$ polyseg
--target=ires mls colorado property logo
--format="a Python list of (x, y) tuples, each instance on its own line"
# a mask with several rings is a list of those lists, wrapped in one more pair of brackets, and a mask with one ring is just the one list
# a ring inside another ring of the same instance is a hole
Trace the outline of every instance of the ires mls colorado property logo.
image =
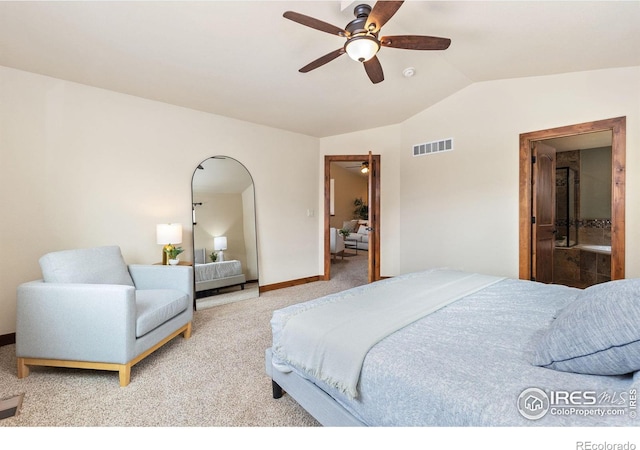
[(523, 417), (530, 420), (538, 420), (548, 414), (559, 416), (577, 415), (582, 416), (623, 416), (627, 415), (632, 418), (636, 418), (637, 398), (637, 389), (632, 389), (627, 392), (602, 392), (577, 390), (573, 391), (553, 390), (547, 391), (537, 388), (527, 388), (518, 396), (517, 405), (518, 410)]
[(527, 388), (519, 396), (517, 402), (518, 410), (522, 416), (530, 420), (537, 420), (543, 417), (548, 413), (550, 406), (550, 401), (548, 395), (542, 390), (538, 388)]

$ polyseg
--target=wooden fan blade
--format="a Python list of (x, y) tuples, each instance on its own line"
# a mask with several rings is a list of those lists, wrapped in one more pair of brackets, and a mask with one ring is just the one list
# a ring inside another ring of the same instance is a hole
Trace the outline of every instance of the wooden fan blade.
[(446, 38), (426, 36), (404, 35), (398, 36), (385, 36), (380, 39), (381, 46), (395, 48), (418, 50), (445, 50), (450, 46), (451, 40)]
[(343, 47), (342, 47), (321, 57), (317, 59), (305, 66), (300, 69), (299, 68), (299, 72), (306, 73), (319, 67), (335, 59), (340, 56), (346, 52)]
[(338, 27), (306, 15), (290, 11), (288, 11), (283, 14), (283, 17), (306, 26), (331, 34), (341, 36), (346, 36), (345, 30)]
[(404, 2), (402, 1), (377, 1), (368, 17), (366, 25), (366, 29), (376, 34), (385, 23), (394, 15)]
[(384, 81), (384, 76), (383, 72), (382, 67), (376, 55), (374, 57), (369, 60), (364, 62), (365, 70), (371, 81), (375, 84)]

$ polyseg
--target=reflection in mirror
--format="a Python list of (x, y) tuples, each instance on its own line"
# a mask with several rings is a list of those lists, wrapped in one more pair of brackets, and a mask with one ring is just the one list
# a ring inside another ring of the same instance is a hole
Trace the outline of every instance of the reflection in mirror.
[(250, 174), (244, 166), (235, 159), (224, 156), (214, 156), (200, 163), (194, 171), (192, 183), (193, 243), (196, 309), (199, 310), (226, 303), (253, 298), (259, 295), (254, 185)]

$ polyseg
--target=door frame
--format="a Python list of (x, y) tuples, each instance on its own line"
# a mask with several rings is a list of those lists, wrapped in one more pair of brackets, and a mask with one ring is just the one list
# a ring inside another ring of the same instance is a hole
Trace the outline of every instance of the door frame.
[(330, 241), (330, 186), (331, 172), (330, 167), (332, 162), (354, 162), (371, 161), (369, 175), (370, 185), (368, 202), (369, 208), (369, 226), (373, 228), (371, 232), (373, 235), (369, 242), (368, 255), (369, 259), (368, 270), (368, 278), (369, 282), (380, 280), (380, 159), (380, 155), (366, 154), (368, 155), (325, 155), (324, 168), (324, 265), (324, 275), (323, 279), (326, 281), (330, 280), (331, 266)]
[(602, 131), (612, 131), (612, 204), (611, 227), (611, 280), (623, 279), (625, 275), (625, 194), (626, 172), (626, 116), (614, 118), (572, 125), (520, 134), (520, 144), (519, 171), (520, 175), (519, 188), (520, 193), (519, 206), (519, 278), (529, 280), (532, 276), (532, 262), (531, 257), (533, 248), (531, 219), (533, 215), (532, 206), (532, 146), (534, 141), (571, 136)]

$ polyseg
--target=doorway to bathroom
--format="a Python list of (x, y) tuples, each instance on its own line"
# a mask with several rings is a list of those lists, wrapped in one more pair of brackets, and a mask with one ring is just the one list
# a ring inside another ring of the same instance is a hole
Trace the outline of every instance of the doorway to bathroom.
[[(626, 119), (622, 117), (521, 134), (520, 139), (520, 240), (519, 273), (521, 279), (584, 287), (604, 281), (624, 278), (625, 246), (625, 175)], [(594, 173), (601, 172), (603, 164), (611, 174), (604, 195), (609, 197), (609, 202), (592, 198)], [(610, 218), (601, 208), (610, 208)]]

